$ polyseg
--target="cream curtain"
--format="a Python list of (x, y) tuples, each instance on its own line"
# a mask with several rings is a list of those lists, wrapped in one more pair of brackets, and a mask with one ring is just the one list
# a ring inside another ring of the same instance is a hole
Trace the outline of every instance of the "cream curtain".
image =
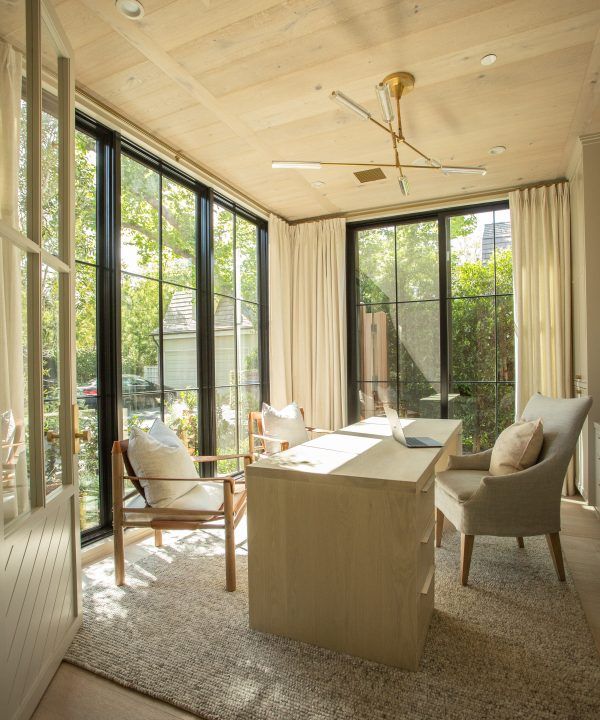
[(270, 343), (271, 403), (279, 408), (294, 400), (305, 409), (307, 424), (324, 428), (337, 429), (347, 423), (346, 371), (345, 220), (337, 219), (291, 225), (272, 215), (269, 224)]
[[(513, 251), (517, 365), (516, 409), (518, 418), (529, 399), (536, 391), (555, 398), (570, 398), (572, 389), (571, 342), (571, 314), (570, 217), (568, 183), (557, 184), (514, 191), (509, 194), (512, 230)], [(570, 467), (564, 491), (571, 496), (575, 491), (573, 472)]]
[[(8, 521), (29, 508), (29, 494), (24, 460), (19, 462), (23, 447), (25, 423), (24, 410), (24, 378), (22, 332), (23, 328), (22, 315), (20, 256), (19, 251), (3, 237), (0, 231), (0, 419), (1, 423), (3, 512), (4, 520)], [(0, 40), (0, 220), (14, 229), (19, 229), (18, 208), (18, 192), (20, 108), (22, 73), (22, 56), (6, 43)]]

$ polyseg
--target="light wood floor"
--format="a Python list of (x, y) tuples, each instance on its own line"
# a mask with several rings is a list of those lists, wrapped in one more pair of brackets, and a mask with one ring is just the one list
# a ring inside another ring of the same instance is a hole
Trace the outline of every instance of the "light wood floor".
[[(168, 720), (196, 717), (167, 704), (157, 701), (63, 662), (33, 716), (33, 720), (105, 720), (111, 718), (118, 720)], [(564, 554), (578, 592), (597, 647), (600, 653), (600, 521), (594, 510), (575, 499), (563, 499), (562, 520), (563, 529), (561, 535)], [(131, 561), (144, 554), (143, 544), (127, 548), (127, 556)]]

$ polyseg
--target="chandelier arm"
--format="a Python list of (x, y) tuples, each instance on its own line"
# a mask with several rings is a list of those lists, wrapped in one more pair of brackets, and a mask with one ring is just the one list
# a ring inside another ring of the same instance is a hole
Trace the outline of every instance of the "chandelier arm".
[(402, 125), (401, 120), (400, 102), (401, 96), (401, 88), (400, 91), (396, 97), (396, 107), (397, 121), (398, 131), (397, 135), (399, 140), (403, 141)]
[(385, 126), (385, 125), (374, 118), (369, 116), (369, 120), (387, 133), (393, 135), (395, 135), (394, 131), (391, 129)]
[(419, 155), (424, 159), (428, 161), (429, 162), (433, 162), (431, 158), (403, 138), (400, 138), (400, 141)]
[(406, 164), (386, 163), (365, 163), (357, 162), (359, 163), (345, 162), (321, 162), (320, 164), (323, 166), (355, 167), (374, 167), (397, 168), (397, 167), (419, 170), (440, 170), (442, 169), (434, 166), (426, 166)]

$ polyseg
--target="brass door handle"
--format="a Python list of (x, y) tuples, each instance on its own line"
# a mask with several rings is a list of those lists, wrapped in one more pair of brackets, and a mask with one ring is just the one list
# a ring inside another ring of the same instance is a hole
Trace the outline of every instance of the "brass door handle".
[(90, 442), (92, 438), (92, 433), (91, 429), (88, 428), (81, 431), (78, 431), (74, 433), (75, 438), (79, 439), (84, 442)]
[(46, 438), (48, 442), (52, 443), (59, 439), (60, 438), (60, 434), (53, 431), (49, 429), (46, 433)]

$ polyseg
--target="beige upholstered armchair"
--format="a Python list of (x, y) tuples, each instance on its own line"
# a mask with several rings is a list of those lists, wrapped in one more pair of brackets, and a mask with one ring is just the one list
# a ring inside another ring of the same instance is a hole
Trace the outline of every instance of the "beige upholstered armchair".
[(534, 420), (541, 417), (543, 422), (544, 442), (538, 461), (534, 466), (511, 475), (489, 476), (491, 450), (471, 455), (452, 456), (447, 470), (438, 474), (436, 481), (436, 546), (440, 548), (444, 517), (448, 518), (461, 534), (461, 583), (467, 585), (474, 539), (474, 535), (512, 536), (517, 538), (520, 547), (524, 546), (523, 537), (545, 534), (559, 580), (565, 579), (559, 533), (561, 495), (564, 478), (583, 424), (592, 403), (591, 398), (555, 399), (536, 394), (529, 401), (523, 413), (523, 420)]

